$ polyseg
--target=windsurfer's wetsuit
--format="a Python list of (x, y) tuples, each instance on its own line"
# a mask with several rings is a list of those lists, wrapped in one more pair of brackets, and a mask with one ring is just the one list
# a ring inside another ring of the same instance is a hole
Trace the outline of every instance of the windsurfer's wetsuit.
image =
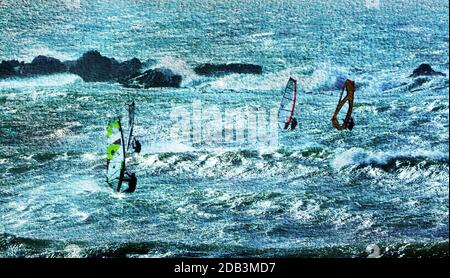
[(348, 122), (345, 121), (345, 119), (343, 119), (343, 122), (347, 124), (347, 129), (351, 131), (355, 125), (353, 117), (352, 116)]
[(348, 122), (347, 123), (344, 119), (343, 122), (347, 124), (347, 129), (351, 131), (353, 128), (355, 124), (354, 121), (353, 117), (352, 116)]
[(133, 145), (132, 146), (134, 150), (136, 153), (140, 153), (141, 149), (141, 143), (137, 140), (136, 139), (133, 141)]
[(298, 123), (296, 118), (293, 118), (291, 122), (291, 130), (294, 130), (296, 127)]
[(131, 175), (127, 173), (125, 174), (129, 177), (128, 178), (124, 178), (123, 181), (128, 182), (128, 189), (122, 192), (124, 193), (132, 193), (136, 190), (137, 182), (137, 176), (136, 178), (135, 173), (131, 173)]
[(353, 128), (355, 124), (354, 121), (355, 120), (351, 117), (348, 124), (348, 129), (351, 131)]

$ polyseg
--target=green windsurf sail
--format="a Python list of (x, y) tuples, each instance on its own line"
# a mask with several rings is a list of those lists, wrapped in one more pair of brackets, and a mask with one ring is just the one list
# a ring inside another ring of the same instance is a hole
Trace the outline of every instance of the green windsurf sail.
[(124, 145), (124, 139), (121, 121), (120, 122), (120, 117), (109, 122), (107, 129), (107, 146), (106, 150), (107, 154), (106, 180), (109, 185), (116, 191), (120, 192), (121, 185), (124, 177), (125, 171), (125, 163), (126, 155)]

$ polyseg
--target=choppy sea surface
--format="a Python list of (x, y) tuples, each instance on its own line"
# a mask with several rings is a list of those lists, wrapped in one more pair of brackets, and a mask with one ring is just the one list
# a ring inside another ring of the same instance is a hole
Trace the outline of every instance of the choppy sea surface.
[[(440, 257), (449, 255), (449, 57), (448, 2), (439, 0), (411, 1), (390, 0), (370, 1), (234, 1), (101, 1), (0, 1), (0, 60), (15, 59), (30, 61), (37, 55), (48, 55), (63, 60), (74, 60), (88, 50), (97, 49), (104, 55), (121, 60), (133, 58), (149, 59), (154, 67), (167, 67), (183, 76), (182, 88), (144, 89), (127, 89), (118, 84), (84, 83), (79, 76), (64, 74), (24, 79), (1, 79), (0, 87), (0, 257), (319, 257), (364, 257), (368, 244), (378, 244), (384, 257)], [(195, 144), (173, 141), (173, 106), (189, 109), (194, 101), (200, 101), (203, 108), (215, 105), (221, 110), (250, 108), (265, 111), (278, 107), (284, 87), (291, 76), (298, 80), (300, 90), (296, 114), (300, 124), (294, 132), (279, 132), (276, 146), (242, 145), (231, 147), (203, 142)], [(134, 168), (139, 180), (135, 194), (113, 193), (104, 181), (106, 148), (105, 128), (109, 117), (126, 111), (125, 102), (136, 101), (136, 132), (143, 144), (142, 154), (134, 157)], [(356, 125), (353, 131), (337, 132), (330, 121), (340, 94), (337, 81), (348, 78), (356, 81), (354, 116)], [(243, 62), (263, 65), (263, 75), (234, 74), (205, 78), (194, 74), (193, 67), (204, 62), (215, 63)], [(420, 82), (408, 76), (421, 63), (430, 63), (433, 68), (446, 74)]]

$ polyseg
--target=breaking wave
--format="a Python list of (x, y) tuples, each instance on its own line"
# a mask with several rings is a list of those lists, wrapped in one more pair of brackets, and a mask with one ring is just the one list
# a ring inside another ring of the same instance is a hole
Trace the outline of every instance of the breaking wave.
[(333, 168), (338, 171), (350, 167), (362, 168), (365, 167), (371, 167), (380, 168), (387, 171), (393, 170), (407, 166), (409, 167), (421, 164), (424, 166), (434, 164), (448, 164), (449, 158), (448, 153), (445, 153), (437, 151), (419, 150), (410, 151), (388, 152), (390, 153), (369, 151), (359, 148), (352, 148), (337, 155), (331, 163)]

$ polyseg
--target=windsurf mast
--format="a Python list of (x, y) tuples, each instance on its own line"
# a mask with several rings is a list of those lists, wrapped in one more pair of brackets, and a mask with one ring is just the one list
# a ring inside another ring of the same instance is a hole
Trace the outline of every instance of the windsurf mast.
[(133, 101), (132, 103), (128, 105), (129, 122), (128, 123), (130, 129), (128, 139), (126, 151), (128, 151), (130, 147), (132, 141), (134, 125), (135, 111), (135, 102)]
[[(126, 156), (126, 152), (124, 147), (122, 147), (122, 160), (120, 172), (119, 178), (119, 182), (117, 188), (117, 192), (120, 192), (121, 185), (123, 181), (125, 172), (126, 164), (125, 166)], [(119, 123), (120, 129), (119, 127), (121, 138), (121, 142), (125, 143), (124, 137), (122, 125), (119, 117), (118, 121)]]

